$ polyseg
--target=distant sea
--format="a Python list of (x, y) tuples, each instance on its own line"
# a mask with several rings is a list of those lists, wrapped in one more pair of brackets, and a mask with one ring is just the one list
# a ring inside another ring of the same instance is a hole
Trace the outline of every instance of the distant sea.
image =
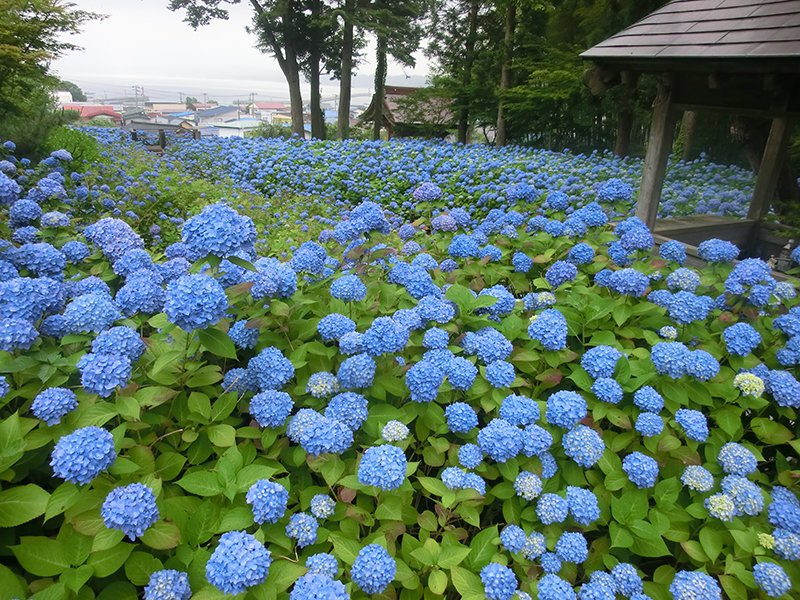
[[(143, 94), (149, 101), (179, 101), (180, 97), (192, 96), (200, 99), (215, 100), (223, 104), (237, 100), (249, 100), (252, 94), (256, 101), (288, 101), (289, 95), (285, 80), (264, 80), (164, 77), (116, 74), (73, 74), (63, 73), (61, 77), (75, 83), (94, 101), (101, 101), (105, 99), (134, 96), (134, 85), (139, 87), (138, 96)], [(356, 75), (353, 80), (352, 105), (368, 104), (372, 94), (371, 77), (367, 75)], [(339, 81), (330, 80), (322, 84), (321, 91), (324, 103), (329, 104), (338, 102)], [(423, 86), (425, 82), (422, 77), (389, 76), (386, 84), (395, 85)], [(309, 97), (309, 87), (303, 84), (303, 98), (306, 103)]]

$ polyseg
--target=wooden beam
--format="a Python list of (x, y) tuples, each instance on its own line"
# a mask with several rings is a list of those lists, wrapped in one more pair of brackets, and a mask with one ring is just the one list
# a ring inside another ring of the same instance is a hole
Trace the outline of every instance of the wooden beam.
[(760, 221), (768, 211), (775, 194), (779, 177), (786, 155), (791, 126), (790, 116), (784, 114), (777, 116), (773, 119), (769, 135), (767, 140), (747, 218)]
[(636, 216), (643, 220), (651, 230), (654, 228), (667, 166), (668, 158), (671, 151), (677, 118), (677, 114), (672, 105), (673, 87), (669, 81), (659, 83), (658, 92), (654, 104), (645, 159), (641, 184), (637, 200)]

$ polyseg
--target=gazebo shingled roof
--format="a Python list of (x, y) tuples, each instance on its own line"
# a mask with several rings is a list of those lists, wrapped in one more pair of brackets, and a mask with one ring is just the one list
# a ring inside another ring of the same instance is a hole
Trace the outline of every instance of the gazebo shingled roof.
[(659, 78), (659, 90), (654, 104), (641, 186), (637, 202), (637, 214), (653, 229), (678, 115), (683, 110), (714, 110), (743, 115), (770, 117), (772, 122), (747, 221), (756, 226), (768, 210), (776, 189), (778, 176), (785, 158), (792, 120), (800, 112), (800, 0), (673, 0), (634, 24), (582, 53), (582, 57), (593, 62), (604, 86), (633, 81), (639, 73), (651, 73)]

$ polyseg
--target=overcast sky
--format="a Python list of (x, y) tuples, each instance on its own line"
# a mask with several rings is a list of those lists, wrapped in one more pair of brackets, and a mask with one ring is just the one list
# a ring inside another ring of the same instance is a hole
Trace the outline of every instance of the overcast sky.
[[(141, 85), (149, 97), (160, 100), (177, 99), (180, 92), (202, 98), (203, 93), (222, 102), (246, 97), (252, 92), (260, 99), (288, 99), (288, 92), (283, 75), (274, 59), (254, 48), (255, 38), (244, 30), (251, 21), (252, 10), (248, 2), (231, 6), (229, 21), (216, 21), (195, 31), (182, 20), (183, 14), (167, 10), (168, 0), (72, 0), (79, 8), (108, 15), (106, 19), (85, 25), (82, 33), (70, 39), (85, 50), (68, 53), (51, 65), (61, 78), (74, 82), (99, 98), (133, 94), (132, 85)], [(416, 68), (410, 69), (389, 63), (389, 83), (423, 86), (429, 65), (420, 52)], [(374, 59), (370, 50), (354, 79), (354, 93), (366, 94), (371, 91)], [(323, 96), (331, 98), (338, 92), (338, 82), (328, 82), (323, 88)], [(364, 98), (354, 98), (354, 103), (365, 102)], [(309, 99), (307, 88), (303, 100)]]

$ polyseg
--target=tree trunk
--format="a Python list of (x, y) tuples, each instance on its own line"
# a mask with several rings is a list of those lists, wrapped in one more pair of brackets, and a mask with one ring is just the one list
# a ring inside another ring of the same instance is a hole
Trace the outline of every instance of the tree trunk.
[(470, 89), (472, 78), (472, 73), (474, 61), (475, 47), (477, 36), (477, 25), (479, 5), (479, 0), (472, 0), (471, 3), (468, 17), (469, 21), (469, 27), (465, 47), (465, 55), (460, 104), (458, 123), (457, 141), (463, 144), (467, 144), (467, 139), (469, 127), (470, 101)]
[(350, 111), (352, 80), (353, 50), (353, 41), (354, 27), (352, 18), (356, 7), (357, 0), (346, 0), (344, 7), (344, 22), (341, 61), (340, 89), (337, 122), (337, 138), (344, 139), (349, 138), (350, 120)]
[(310, 59), (310, 89), (311, 134), (312, 138), (323, 140), (326, 136), (324, 114), (321, 105), (320, 80), (320, 56), (317, 54)]
[(698, 115), (696, 111), (686, 111), (682, 117), (681, 128), (681, 134), (683, 145), (681, 153), (681, 160), (686, 161), (691, 160), (694, 155), (693, 150), (693, 142), (697, 126), (697, 119)]
[(373, 129), (373, 140), (379, 140), (384, 117), (383, 113), (385, 96), (385, 85), (387, 66), (387, 41), (385, 35), (379, 34), (377, 41), (376, 65), (375, 80), (375, 93), (374, 97), (375, 105)]
[(633, 112), (630, 107), (624, 107), (619, 110), (617, 132), (614, 152), (615, 156), (624, 157), (628, 156), (630, 149), (631, 131), (633, 123)]
[(505, 146), (507, 142), (507, 138), (505, 108), (505, 102), (504, 95), (510, 87), (511, 73), (511, 64), (513, 56), (513, 41), (516, 24), (516, 15), (517, 7), (516, 0), (511, 0), (508, 5), (506, 16), (503, 49), (503, 60), (501, 69), (500, 82), (498, 93), (499, 97), (495, 141), (495, 146), (500, 147)]
[(321, 50), (323, 39), (320, 22), (322, 9), (321, 0), (312, 0), (311, 5), (311, 16), (309, 66), (311, 133), (312, 138), (323, 140), (326, 136), (324, 114), (321, 104), (320, 77)]
[(296, 55), (294, 48), (287, 46), (286, 50), (287, 62), (287, 71), (285, 73), (289, 89), (290, 101), (290, 107), (292, 126), (292, 133), (305, 138), (302, 92), (301, 94), (301, 84), (300, 71)]

